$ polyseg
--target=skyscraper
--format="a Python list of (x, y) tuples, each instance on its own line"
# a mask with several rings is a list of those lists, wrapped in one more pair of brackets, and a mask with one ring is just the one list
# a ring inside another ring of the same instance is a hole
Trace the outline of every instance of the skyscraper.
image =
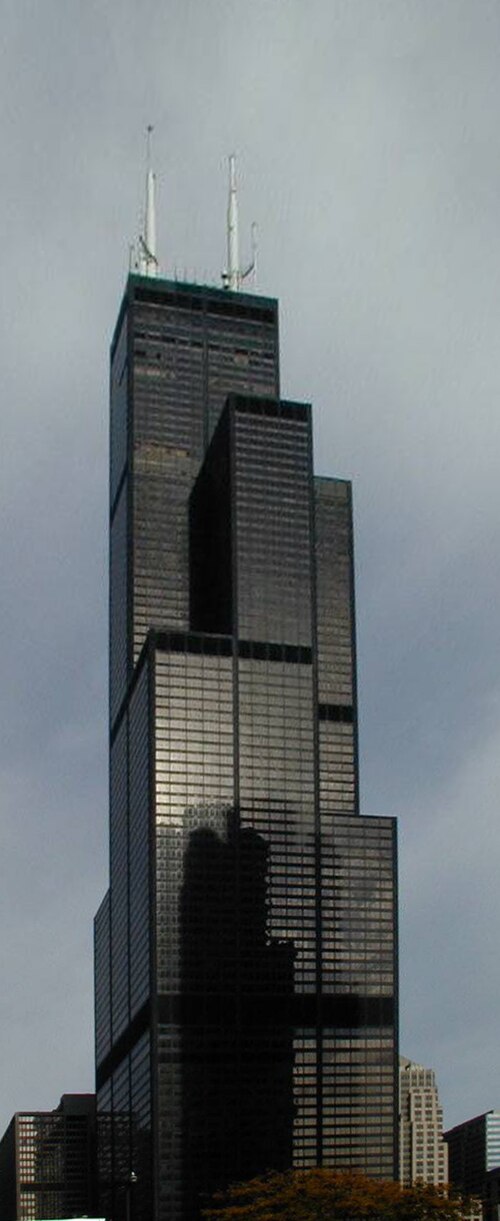
[(345, 480), (313, 478), (311, 408), (279, 398), (278, 310), (276, 301), (242, 292), (235, 252), (235, 201), (232, 175), (229, 215), (229, 291), (158, 279), (152, 238), (145, 233), (140, 273), (129, 276), (111, 348), (110, 587), (110, 887), (96, 918), (96, 1044), (101, 1207), (108, 1212), (175, 1221), (195, 1217), (199, 1202), (218, 1186), (270, 1169), (323, 1164), (397, 1178), (397, 1066), (395, 988), (395, 827), (392, 819), (360, 816), (358, 801), (351, 488)]
[(439, 1100), (434, 1071), (400, 1056), (400, 1179), (403, 1184), (423, 1183), (440, 1185), (448, 1182), (448, 1149), (443, 1137), (443, 1113)]

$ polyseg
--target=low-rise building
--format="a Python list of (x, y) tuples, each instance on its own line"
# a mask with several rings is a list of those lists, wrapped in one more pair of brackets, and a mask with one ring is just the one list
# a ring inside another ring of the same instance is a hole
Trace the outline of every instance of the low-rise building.
[(3, 1221), (43, 1221), (47, 1218), (91, 1217), (95, 1210), (95, 1096), (88, 1094), (64, 1094), (56, 1110), (44, 1112), (19, 1112), (14, 1115), (0, 1143), (0, 1216)]
[(449, 1156), (449, 1179), (454, 1186), (466, 1193), (485, 1199), (486, 1193), (486, 1175), (500, 1165), (500, 1111), (491, 1110), (457, 1125), (443, 1134), (448, 1146)]

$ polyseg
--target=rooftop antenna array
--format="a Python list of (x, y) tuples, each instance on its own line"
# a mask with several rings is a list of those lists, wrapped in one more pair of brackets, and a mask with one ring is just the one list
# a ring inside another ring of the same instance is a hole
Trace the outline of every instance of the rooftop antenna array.
[(156, 180), (151, 161), (151, 138), (154, 126), (148, 124), (147, 131), (145, 206), (142, 230), (139, 235), (136, 249), (131, 256), (131, 260), (139, 274), (149, 277), (157, 277), (159, 267), (156, 249), (156, 220), (155, 197)]
[[(239, 291), (249, 280), (256, 289), (257, 262), (257, 226), (253, 222), (251, 226), (251, 256), (249, 264), (245, 267), (240, 265), (238, 206), (236, 172), (236, 157), (234, 153), (228, 157), (229, 179), (229, 191), (227, 213), (227, 268), (222, 273), (222, 283), (224, 288), (233, 291)], [(158, 277), (159, 271), (156, 237), (156, 177), (153, 171), (151, 151), (153, 126), (148, 124), (147, 129), (146, 158), (145, 206), (141, 222), (139, 235), (137, 241), (129, 246), (129, 272), (135, 272), (146, 277)], [(179, 279), (177, 267), (173, 275), (175, 279)], [(190, 281), (196, 283), (196, 277), (194, 271)], [(184, 280), (187, 280), (187, 271), (184, 270)]]
[(255, 288), (257, 261), (257, 227), (254, 222), (251, 227), (251, 261), (245, 269), (240, 266), (238, 209), (236, 175), (236, 159), (235, 154), (231, 154), (228, 159), (229, 169), (229, 190), (227, 214), (227, 268), (222, 273), (222, 283), (224, 288), (233, 291), (238, 291), (249, 278), (253, 276), (253, 285)]

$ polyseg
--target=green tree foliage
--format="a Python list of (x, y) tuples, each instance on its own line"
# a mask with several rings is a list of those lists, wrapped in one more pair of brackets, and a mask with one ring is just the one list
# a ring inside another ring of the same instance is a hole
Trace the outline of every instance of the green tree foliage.
[(469, 1215), (470, 1207), (458, 1195), (448, 1194), (448, 1188), (428, 1185), (403, 1186), (395, 1182), (371, 1179), (357, 1172), (334, 1172), (323, 1168), (307, 1171), (291, 1171), (284, 1173), (270, 1173), (261, 1178), (234, 1185), (224, 1192), (217, 1193), (210, 1208), (203, 1211), (204, 1221), (459, 1221)]

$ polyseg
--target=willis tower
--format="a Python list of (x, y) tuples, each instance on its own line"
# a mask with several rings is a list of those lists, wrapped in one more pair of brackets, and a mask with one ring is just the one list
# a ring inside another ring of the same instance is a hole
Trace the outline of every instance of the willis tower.
[(273, 1169), (308, 1167), (356, 1168), (374, 1176), (397, 1177), (397, 1069), (395, 821), (359, 813), (351, 486), (342, 479), (313, 477), (311, 406), (280, 399), (277, 301), (247, 292), (239, 262), (234, 159), (230, 159), (227, 272), (223, 289), (160, 279), (156, 258), (153, 173), (148, 169), (146, 220), (136, 270), (129, 275), (111, 347), (110, 498), (110, 885), (95, 920), (96, 1051), (101, 1214), (136, 1221), (192, 1221), (215, 1188)]

